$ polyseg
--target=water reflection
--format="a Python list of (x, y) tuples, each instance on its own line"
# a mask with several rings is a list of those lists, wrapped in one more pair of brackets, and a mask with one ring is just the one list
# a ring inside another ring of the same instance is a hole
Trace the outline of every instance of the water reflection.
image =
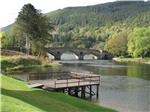
[(119, 110), (121, 112), (148, 112), (150, 111), (149, 107), (150, 103), (149, 101), (150, 93), (150, 82), (148, 81), (136, 78), (130, 78), (126, 76), (106, 76), (102, 76), (101, 79), (102, 80), (100, 90), (100, 98), (98, 102), (102, 105), (111, 107), (112, 108)]
[(148, 80), (150, 80), (150, 65), (138, 64), (136, 64), (132, 65), (134, 64), (129, 64), (127, 70), (127, 76), (132, 77), (137, 77), (142, 78)]
[(123, 76), (136, 77), (141, 78), (146, 80), (150, 80), (150, 65), (144, 64), (122, 64), (116, 63), (112, 61), (104, 60), (96, 60), (95, 62), (94, 60), (92, 64), (91, 61), (79, 61), (78, 63), (74, 63), (74, 61), (69, 61), (71, 62), (66, 61), (62, 61), (60, 62), (65, 64), (64, 65), (68, 68), (66, 69), (70, 69), (70, 71), (89, 71), (97, 74), (104, 75), (113, 76), (111, 75), (116, 76), (116, 75), (119, 76)]

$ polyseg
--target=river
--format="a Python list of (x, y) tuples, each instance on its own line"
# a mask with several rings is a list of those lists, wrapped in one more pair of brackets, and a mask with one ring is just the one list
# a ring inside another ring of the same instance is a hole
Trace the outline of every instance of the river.
[[(58, 61), (64, 65), (58, 68), (42, 68), (37, 70), (37, 72), (40, 71), (55, 71), (59, 70), (72, 71), (93, 73), (98, 74), (101, 76), (101, 80), (99, 92), (99, 99), (97, 100), (93, 99), (94, 101), (100, 105), (115, 109), (121, 112), (150, 112), (150, 65), (146, 64), (125, 64), (117, 63), (111, 60), (86, 60), (82, 61), (74, 60), (72, 59), (77, 59), (72, 56), (69, 55), (71, 54), (64, 54), (64, 59), (62, 56), (63, 61)], [(89, 57), (88, 56), (85, 58), (90, 59)], [(93, 57), (90, 58), (93, 59)]]

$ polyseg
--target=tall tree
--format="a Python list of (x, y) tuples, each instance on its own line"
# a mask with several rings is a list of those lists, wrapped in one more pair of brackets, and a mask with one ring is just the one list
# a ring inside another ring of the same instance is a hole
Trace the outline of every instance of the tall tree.
[(25, 4), (19, 13), (18, 17), (17, 18), (15, 23), (16, 25), (16, 30), (17, 30), (22, 33), (19, 34), (22, 34), (23, 40), (25, 37), (26, 41), (26, 46), (29, 50), (31, 45), (33, 48), (34, 47), (35, 54), (36, 53), (38, 53), (38, 55), (42, 55), (43, 53), (43, 49), (47, 42), (50, 35), (49, 34), (49, 30), (52, 29), (52, 28), (49, 23), (47, 17), (42, 14), (39, 10), (35, 9), (33, 5), (31, 4), (26, 4), (26, 6)]
[(129, 37), (128, 48), (128, 50), (129, 54), (133, 57), (141, 57), (150, 56), (150, 27), (146, 28), (148, 27), (143, 27), (141, 28), (135, 28), (131, 34), (129, 35), (130, 39)]
[(128, 32), (124, 32), (126, 31), (119, 33), (119, 34), (112, 37), (107, 41), (105, 47), (106, 47), (106, 51), (107, 50), (113, 54), (115, 56), (123, 56), (127, 55), (127, 48), (128, 36)]

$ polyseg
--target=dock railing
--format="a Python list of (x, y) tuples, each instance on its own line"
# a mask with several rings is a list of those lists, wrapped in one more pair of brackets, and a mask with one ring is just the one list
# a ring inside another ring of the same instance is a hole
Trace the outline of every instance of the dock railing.
[(62, 76), (66, 75), (67, 78), (70, 74), (70, 72), (59, 71), (57, 72), (50, 72), (44, 73), (46, 72), (42, 73), (43, 72), (36, 73), (38, 72), (34, 73), (34, 72), (29, 73), (28, 78), (28, 82), (30, 80), (34, 80), (47, 79), (54, 79), (55, 77), (59, 77), (60, 80)]
[[(39, 83), (46, 83), (44, 84), (47, 85), (47, 84), (50, 85), (55, 88), (71, 87), (79, 86), (92, 85), (99, 85), (100, 83), (100, 75), (93, 74), (91, 73), (92, 74), (88, 73), (84, 73), (70, 72), (51, 72), (47, 73), (37, 73), (39, 74), (34, 73), (30, 73), (29, 75), (30, 77), (29, 76), (29, 81), (35, 81)], [(56, 75), (56, 77), (52, 78), (50, 78), (54, 76), (53, 75), (55, 76)], [(45, 78), (46, 75), (46, 80)], [(57, 76), (58, 75), (58, 78)], [(39, 79), (39, 82), (38, 81)]]
[(90, 85), (92, 85), (96, 84), (96, 85), (100, 84), (100, 76), (96, 75), (98, 76), (94, 76), (90, 75), (92, 76), (86, 75), (86, 76), (82, 77), (84, 76), (78, 77), (80, 76), (65, 79), (63, 80), (55, 80), (54, 84), (55, 88), (63, 86), (67, 87), (74, 86)]

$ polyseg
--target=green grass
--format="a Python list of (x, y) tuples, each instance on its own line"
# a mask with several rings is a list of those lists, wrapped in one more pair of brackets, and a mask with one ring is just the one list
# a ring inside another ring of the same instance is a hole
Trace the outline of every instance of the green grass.
[(7, 56), (0, 56), (0, 61), (6, 60), (10, 58)]
[(66, 95), (62, 93), (50, 92), (39, 89), (28, 88), (26, 82), (19, 81), (8, 77), (3, 75), (1, 75), (2, 84), (1, 88), (2, 104), (2, 111), (5, 112), (116, 112), (112, 110), (102, 107), (88, 101), (83, 100), (73, 97)]
[(0, 56), (1, 60), (0, 59), (1, 65), (1, 67), (2, 71), (15, 70), (22, 68), (35, 67), (42, 67), (40, 66), (47, 67), (55, 67), (60, 66), (60, 64), (56, 62), (42, 59), (37, 59), (36, 57), (30, 56)]
[(118, 62), (129, 63), (127, 62), (132, 63), (143, 63), (150, 64), (150, 58), (114, 58), (113, 60)]

